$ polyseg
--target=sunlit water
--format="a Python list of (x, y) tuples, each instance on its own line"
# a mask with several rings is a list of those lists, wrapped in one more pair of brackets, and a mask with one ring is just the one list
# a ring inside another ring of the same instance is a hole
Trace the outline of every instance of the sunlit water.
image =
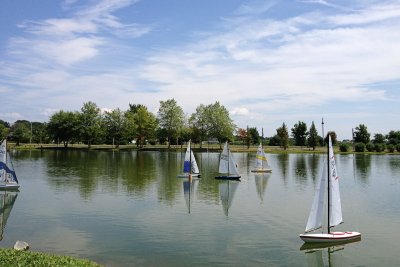
[[(73, 151), (13, 151), (14, 167), (22, 185), (9, 214), (0, 243), (1, 247), (12, 247), (16, 240), (28, 241), (32, 250), (88, 258), (106, 266), (326, 266), (395, 266), (399, 265), (398, 230), (400, 223), (400, 156), (336, 155), (340, 183), (344, 222), (337, 230), (358, 231), (362, 233), (362, 241), (343, 246), (319, 250), (312, 252), (300, 249), (303, 244), (298, 235), (304, 231), (316, 184), (322, 170), (324, 155), (300, 154), (279, 155), (273, 154), (268, 155), (273, 172), (269, 175), (256, 175), (251, 172), (256, 155), (244, 153), (234, 153), (243, 180), (239, 183), (230, 182), (230, 190), (225, 190), (228, 182), (213, 179), (218, 167), (218, 153), (195, 153), (203, 177), (189, 186), (186, 179), (176, 177), (182, 170), (183, 153), (123, 151), (119, 152)], [(227, 195), (221, 196), (222, 192), (229, 192), (231, 203), (227, 203)]]

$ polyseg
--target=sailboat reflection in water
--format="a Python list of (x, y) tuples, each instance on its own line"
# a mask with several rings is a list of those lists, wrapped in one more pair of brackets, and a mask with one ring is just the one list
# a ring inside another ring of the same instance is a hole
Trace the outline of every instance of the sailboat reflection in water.
[(220, 197), (225, 215), (228, 216), (229, 214), (229, 210), (232, 205), (233, 199), (238, 186), (240, 182), (241, 181), (233, 180), (227, 180), (225, 181), (220, 183), (219, 185), (219, 189)]
[(199, 180), (198, 179), (194, 179), (188, 178), (187, 180), (183, 181), (184, 197), (186, 202), (187, 210), (188, 208), (188, 213), (191, 213), (191, 206), (195, 197), (195, 193), (196, 195)]
[[(361, 237), (360, 239), (354, 239), (344, 244), (336, 245), (321, 244), (311, 243), (304, 243), (300, 250), (305, 251), (307, 262), (307, 267), (314, 267), (327, 266), (331, 267), (340, 266), (348, 266), (352, 264), (347, 264), (343, 262), (343, 258), (342, 251), (346, 248), (344, 247), (351, 243), (361, 241)], [(327, 264), (325, 264), (324, 257), (324, 252), (327, 251)]]
[(261, 201), (263, 201), (269, 178), (271, 175), (271, 173), (257, 173), (255, 176), (255, 181), (257, 193)]
[(0, 191), (0, 222), (1, 226), (0, 239), (1, 241), (3, 239), (3, 235), (4, 229), (12, 209), (18, 195), (18, 191), (10, 191), (2, 190), (4, 191)]

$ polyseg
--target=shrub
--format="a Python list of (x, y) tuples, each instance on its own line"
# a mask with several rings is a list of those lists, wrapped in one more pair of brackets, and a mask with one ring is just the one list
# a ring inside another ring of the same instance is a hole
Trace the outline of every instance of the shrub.
[(376, 149), (375, 148), (374, 144), (370, 143), (369, 142), (366, 146), (367, 151), (370, 152), (372, 152)]
[(375, 144), (375, 151), (378, 152), (383, 152), (385, 149), (385, 144), (380, 143), (376, 143), (378, 144)]
[(365, 144), (363, 143), (356, 143), (355, 146), (355, 151), (358, 152), (364, 152), (365, 150)]
[(387, 150), (391, 153), (392, 153), (396, 150), (395, 149), (394, 145), (390, 144), (388, 145), (387, 146)]
[(348, 152), (349, 148), (349, 144), (347, 143), (341, 143), (339, 147), (340, 151), (343, 152)]

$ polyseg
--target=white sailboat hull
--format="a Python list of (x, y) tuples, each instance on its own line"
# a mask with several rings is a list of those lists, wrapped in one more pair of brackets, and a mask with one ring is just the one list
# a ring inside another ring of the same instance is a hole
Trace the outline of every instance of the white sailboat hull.
[(299, 236), (304, 242), (309, 243), (335, 243), (351, 241), (357, 239), (361, 238), (361, 233), (357, 232), (333, 232), (329, 233), (307, 233), (299, 235)]
[(216, 176), (215, 179), (230, 180), (238, 180), (242, 177), (239, 175), (219, 175), (221, 176)]

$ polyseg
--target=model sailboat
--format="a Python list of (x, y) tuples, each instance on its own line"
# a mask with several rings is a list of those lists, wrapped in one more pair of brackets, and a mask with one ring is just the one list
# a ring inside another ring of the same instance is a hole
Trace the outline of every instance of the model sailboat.
[(194, 178), (195, 177), (200, 177), (200, 172), (195, 158), (193, 152), (191, 148), (191, 141), (189, 140), (185, 155), (183, 167), (183, 174), (179, 174), (178, 177), (182, 178), (186, 178), (190, 176)]
[(251, 172), (258, 173), (263, 173), (272, 172), (272, 170), (269, 165), (267, 159), (266, 155), (264, 151), (261, 142), (260, 145), (258, 147), (256, 157), (255, 169), (251, 170)]
[(227, 141), (224, 146), (223, 150), (220, 156), (219, 167), (219, 172), (221, 175), (214, 177), (217, 179), (227, 179), (236, 180), (240, 179), (241, 176), (239, 175), (237, 167), (232, 154), (229, 149)]
[(17, 177), (13, 167), (10, 155), (7, 151), (7, 142), (5, 138), (1, 143), (0, 148), (0, 190), (3, 189), (18, 189), (19, 185)]
[[(300, 238), (305, 242), (315, 243), (332, 242), (345, 242), (360, 238), (361, 234), (358, 232), (331, 232), (331, 228), (340, 224), (343, 223), (339, 187), (339, 178), (336, 170), (336, 166), (330, 134), (329, 136), (328, 145), (327, 175), (325, 172), (325, 168), (317, 187), (317, 189), (312, 206), (305, 231), (305, 233), (300, 235)], [(322, 227), (323, 208), (325, 204), (324, 198), (326, 186), (328, 190), (328, 199), (327, 206), (328, 208), (327, 233), (310, 233)]]

